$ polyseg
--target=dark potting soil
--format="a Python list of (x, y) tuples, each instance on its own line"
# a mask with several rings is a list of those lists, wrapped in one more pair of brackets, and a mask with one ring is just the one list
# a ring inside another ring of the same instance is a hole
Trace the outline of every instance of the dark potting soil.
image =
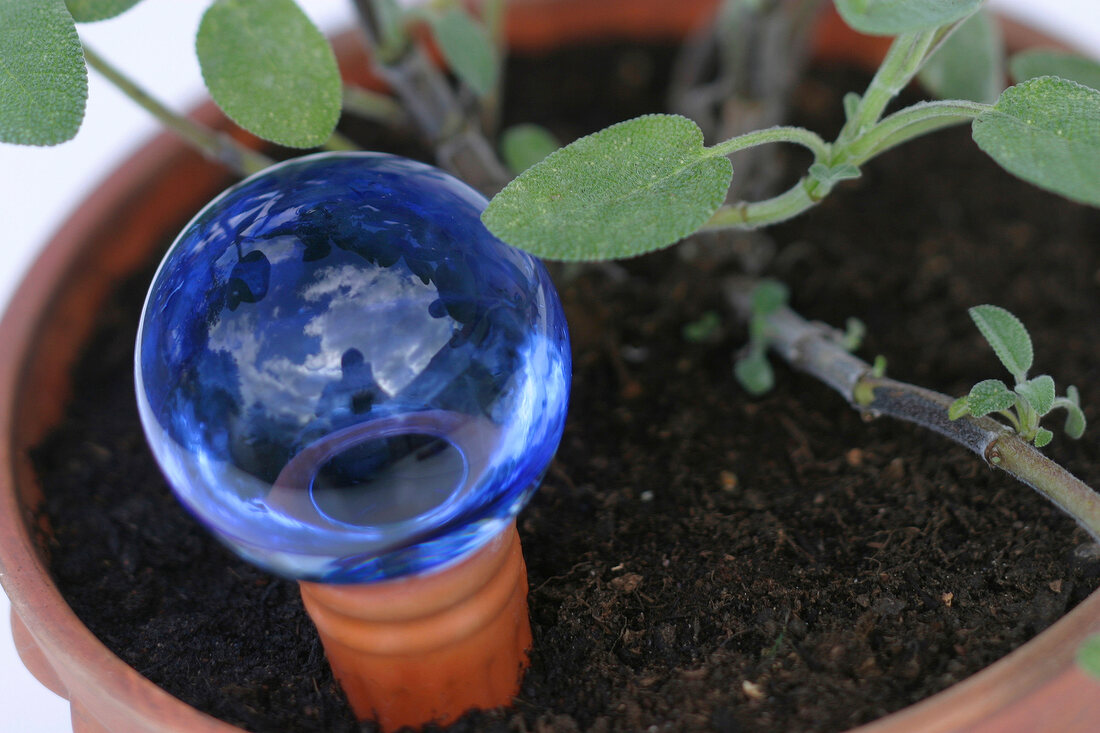
[[(575, 374), (570, 418), (557, 460), (519, 523), (529, 570), (534, 649), (522, 692), (511, 710), (469, 713), (454, 730), (603, 730), (838, 731), (902, 708), (976, 672), (1044, 629), (1097, 587), (1100, 567), (1082, 531), (1034, 493), (935, 435), (891, 421), (865, 422), (824, 386), (777, 364), (777, 389), (761, 399), (748, 398), (731, 377), (731, 358), (746, 337), (723, 303), (722, 276), (734, 266), (713, 238), (617, 265), (554, 268), (573, 331)], [(253, 731), (356, 731), (292, 583), (270, 577), (229, 555), (175, 503), (145, 447), (132, 398), (131, 351), (146, 275), (119, 290), (75, 375), (76, 396), (62, 425), (35, 453), (54, 533), (48, 541), (52, 572), (78, 615), (110, 647), (148, 678), (202, 710)], [(807, 317), (837, 324), (856, 316), (869, 326), (863, 355), (884, 354), (893, 377), (959, 395), (978, 379), (1005, 376), (965, 313), (982, 301), (1003, 305), (1022, 317), (1034, 335), (1038, 370), (1080, 387), (1090, 420), (1100, 399), (1100, 215), (1039, 192), (1000, 173), (958, 129), (890, 153), (800, 221), (771, 230), (779, 252), (766, 271), (792, 284), (794, 306)], [(568, 137), (659, 106), (668, 52), (619, 47), (596, 58), (581, 50), (515, 64), (510, 73), (515, 119), (542, 121)], [(828, 134), (839, 127), (837, 90), (862, 86), (850, 73), (819, 72), (799, 88), (800, 115)], [(1078, 443), (1059, 435), (1047, 452), (1092, 485), (1100, 485), (1100, 440), (1090, 432)], [(706, 338), (686, 340), (682, 329), (712, 311), (721, 318)], [(591, 70), (608, 69), (616, 91)]]

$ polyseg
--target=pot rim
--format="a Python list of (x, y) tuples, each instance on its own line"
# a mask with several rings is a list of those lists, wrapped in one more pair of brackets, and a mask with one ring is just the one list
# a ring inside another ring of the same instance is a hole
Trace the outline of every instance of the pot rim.
[[(20, 505), (18, 486), (30, 481), (37, 485), (25, 447), (36, 443), (49, 420), (37, 420), (33, 427), (19, 424), (17, 420), (33, 396), (19, 391), (31, 368), (29, 356), (44, 343), (41, 327), (53, 317), (60, 284), (72, 276), (86, 244), (84, 233), (102, 228), (114, 218), (113, 213), (192, 155), (185, 145), (169, 133), (160, 133), (115, 169), (61, 226), (24, 275), (0, 321), (5, 347), (0, 353), (0, 556), (0, 580), (11, 601), (13, 625), (21, 622), (44, 654), (47, 668), (55, 658), (67, 661), (63, 669), (32, 669), (48, 676), (53, 672), (61, 695), (82, 685), (95, 689), (123, 714), (127, 730), (168, 730), (164, 721), (201, 733), (230, 733), (242, 730), (191, 707), (142, 676), (101, 643), (72, 611), (53, 581), (28, 527), (38, 524), (32, 512)], [(1086, 694), (1097, 683), (1078, 669), (1073, 661), (1077, 642), (1088, 634), (1100, 632), (1100, 590), (1096, 591), (1045, 631), (990, 666), (939, 693), (857, 729), (852, 733), (885, 733), (905, 730), (946, 731), (973, 725), (995, 711), (1016, 730), (1039, 729), (1022, 709), (1028, 694), (1048, 683), (1057, 685), (1063, 700), (1081, 704), (1080, 695), (1095, 698), (1085, 718), (1065, 718), (1082, 726), (1100, 718), (1100, 696)], [(1006, 39), (1017, 49), (1041, 43), (1066, 47), (1038, 31), (1002, 16)], [(210, 102), (195, 113), (206, 124), (223, 124), (221, 116)], [(537, 32), (517, 45), (531, 49), (545, 47), (545, 38)], [(554, 0), (526, 0), (531, 12), (543, 12)], [(580, 7), (589, 0), (560, 0)], [(83, 716), (74, 701), (73, 720)], [(1050, 720), (1038, 720), (1047, 729), (1052, 729)], [(856, 53), (847, 60), (866, 58)]]
[[(180, 159), (192, 153), (168, 132), (160, 133), (131, 156), (98, 186), (53, 236), (25, 274), (0, 322), (5, 348), (0, 351), (0, 477), (0, 532), (4, 551), (0, 558), (0, 580), (10, 600), (14, 625), (16, 615), (49, 661), (60, 651), (73, 662), (63, 670), (53, 669), (63, 688), (71, 689), (81, 684), (93, 684), (109, 696), (122, 696), (137, 686), (155, 688), (142, 695), (131, 696), (130, 715), (152, 730), (163, 721), (166, 707), (183, 706), (171, 715), (197, 732), (224, 733), (240, 730), (189, 706), (147, 680), (110, 650), (79, 620), (54, 583), (28, 527), (39, 524), (30, 510), (20, 505), (17, 485), (30, 479), (37, 486), (25, 447), (36, 443), (42, 428), (18, 424), (17, 419), (28, 409), (23, 405), (34, 397), (20, 389), (30, 368), (27, 356), (42, 346), (42, 326), (54, 313), (54, 304), (60, 284), (69, 278), (84, 249), (87, 232), (105, 227), (132, 197), (176, 167)], [(210, 124), (219, 116), (211, 104), (196, 112), (196, 117)], [(66, 697), (66, 689), (53, 690)]]

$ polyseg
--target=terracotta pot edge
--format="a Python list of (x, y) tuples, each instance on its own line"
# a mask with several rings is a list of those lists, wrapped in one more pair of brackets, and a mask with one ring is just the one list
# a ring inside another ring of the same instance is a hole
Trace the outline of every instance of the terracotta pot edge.
[[(23, 519), (29, 510), (19, 505), (16, 487), (22, 476), (34, 477), (28, 454), (17, 449), (22, 429), (15, 421), (23, 402), (33, 397), (16, 391), (30, 369), (26, 356), (39, 346), (39, 328), (51, 317), (60, 284), (73, 274), (86, 246), (84, 234), (104, 224), (122, 206), (150, 182), (162, 178), (185, 156), (193, 155), (188, 147), (171, 133), (160, 132), (141, 145), (100, 183), (48, 239), (46, 245), (26, 271), (0, 320), (0, 338), (7, 347), (0, 353), (0, 456), (0, 544), (5, 549), (0, 558), (0, 581), (11, 602), (11, 610), (69, 692), (71, 702), (79, 700), (81, 681), (90, 677), (84, 670), (99, 669), (105, 673), (96, 677), (96, 685), (122, 693), (135, 684), (134, 675), (154, 689), (154, 695), (133, 708), (151, 727), (164, 719), (164, 704), (183, 706), (172, 713), (197, 731), (224, 732), (240, 730), (183, 703), (147, 679), (105, 646), (82, 622), (63, 597), (38, 551), (38, 544)], [(214, 104), (207, 102), (194, 112), (194, 118), (215, 126), (224, 125), (224, 119)], [(60, 663), (64, 657), (79, 660), (77, 665)]]
[[(20, 397), (14, 393), (25, 371), (24, 364), (12, 355), (22, 355), (33, 345), (36, 328), (49, 314), (49, 303), (57, 288), (48, 286), (69, 272), (78, 240), (76, 233), (102, 218), (141, 183), (130, 183), (158, 177), (186, 147), (164, 132), (130, 156), (78, 208), (49, 239), (49, 243), (26, 272), (0, 322), (0, 335), (7, 346), (0, 355), (0, 430), (6, 438), (0, 442), (0, 465), (7, 466), (0, 478), (0, 537), (15, 537), (21, 541), (13, 552), (6, 551), (0, 559), (0, 579), (12, 602), (12, 613), (18, 613), (35, 639), (47, 650), (90, 635), (94, 642), (85, 659), (137, 673), (93, 637), (68, 606), (54, 583), (45, 581), (49, 576), (21, 522), (22, 513), (15, 501), (15, 465), (27, 457), (16, 453), (13, 444), (18, 427), (12, 423)], [(1058, 640), (1077, 638), (1088, 631), (1100, 630), (1100, 589), (1048, 629), (986, 669), (932, 697), (856, 730), (863, 732), (890, 730), (905, 717), (968, 692), (973, 682), (1002, 678), (1009, 666), (1034, 661), (1039, 653), (1036, 643), (1055, 633)], [(61, 629), (35, 624), (25, 596), (32, 591), (43, 594), (49, 609), (54, 609), (83, 633), (68, 625)], [(196, 710), (147, 681), (167, 698), (217, 726), (209, 730), (230, 731), (240, 730)], [(1042, 38), (1049, 46), (1069, 47), (1010, 19), (1007, 24), (1026, 28), (1030, 38)], [(1044, 680), (1053, 677), (1057, 670), (1040, 675)], [(212, 113), (204, 110), (203, 118)]]

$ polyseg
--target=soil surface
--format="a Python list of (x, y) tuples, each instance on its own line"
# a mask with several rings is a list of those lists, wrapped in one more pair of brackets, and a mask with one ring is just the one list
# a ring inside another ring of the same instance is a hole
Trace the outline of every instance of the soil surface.
[[(1097, 586), (1100, 563), (1082, 531), (1036, 494), (939, 437), (894, 421), (865, 422), (828, 388), (777, 364), (777, 389), (761, 399), (750, 399), (732, 380), (731, 359), (747, 335), (723, 302), (722, 277), (739, 265), (724, 252), (767, 249), (759, 240), (713, 238), (617, 265), (555, 268), (573, 333), (575, 377), (570, 419), (556, 462), (519, 523), (529, 570), (534, 652), (519, 699), (510, 710), (471, 713), (453, 729), (539, 731), (605, 730), (837, 731), (866, 722), (928, 696), (984, 667), (1047, 627)], [(292, 583), (272, 578), (231, 557), (175, 503), (145, 447), (132, 400), (131, 351), (146, 275), (120, 290), (76, 375), (77, 395), (61, 428), (35, 453), (47, 496), (52, 571), (77, 613), (104, 642), (150, 679), (202, 710), (254, 731), (357, 731)], [(1007, 378), (965, 314), (968, 306), (989, 301), (1011, 309), (1033, 330), (1037, 370), (1079, 387), (1090, 420), (1100, 399), (1100, 215), (1011, 180), (978, 152), (963, 129), (892, 152), (802, 220), (770, 231), (778, 250), (765, 271), (792, 284), (793, 304), (804, 316), (840, 325), (852, 315), (868, 324), (863, 356), (886, 355), (890, 376), (954, 394), (987, 377)], [(544, 121), (566, 138), (659, 106), (669, 52), (619, 47), (596, 59), (581, 51), (517, 63), (509, 74), (515, 119)], [(840, 127), (837, 90), (863, 85), (849, 73), (826, 70), (799, 88), (800, 115), (826, 134)], [(1089, 483), (1100, 486), (1100, 441), (1093, 430), (1076, 444), (1059, 434), (1047, 452)], [(711, 312), (719, 316), (713, 332), (687, 340), (683, 329)], [(610, 69), (611, 84), (591, 69)]]

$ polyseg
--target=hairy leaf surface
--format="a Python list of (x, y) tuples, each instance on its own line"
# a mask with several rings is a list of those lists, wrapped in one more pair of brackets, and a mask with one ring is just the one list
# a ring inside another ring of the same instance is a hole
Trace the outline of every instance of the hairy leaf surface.
[(1005, 368), (1019, 381), (1023, 382), (1033, 363), (1033, 347), (1030, 337), (1022, 323), (1006, 309), (991, 305), (979, 305), (969, 309), (970, 316)]
[(899, 35), (903, 33), (938, 27), (964, 18), (979, 8), (984, 0), (835, 0), (836, 8), (847, 24), (859, 32), (874, 35)]
[(1100, 206), (1100, 106), (1100, 91), (1065, 79), (1047, 76), (1029, 80), (1005, 90), (996, 104), (973, 121), (972, 134), (979, 147), (1010, 172), (1031, 183), (1079, 202)]
[(65, 0), (69, 10), (76, 22), (93, 22), (112, 18), (124, 12), (137, 4), (141, 0)]
[(1016, 396), (1001, 380), (989, 379), (980, 382), (973, 386), (967, 397), (967, 404), (970, 413), (976, 417), (980, 417), (991, 413), (1009, 409), (1016, 404)]
[(703, 146), (703, 136), (695, 122), (677, 115), (649, 115), (622, 122), (576, 141), (528, 169), (496, 195), (482, 216), (485, 224), (498, 238), (543, 258), (562, 260), (594, 260), (630, 257), (670, 245), (704, 225), (723, 202), (732, 176), (730, 160), (709, 154)]
[(1054, 407), (1055, 397), (1055, 384), (1053, 378), (1048, 375), (1040, 375), (1015, 386), (1015, 391), (1026, 399), (1035, 411), (1041, 416), (1045, 415)]
[(75, 136), (83, 119), (87, 93), (87, 73), (82, 48), (73, 19), (62, 0), (3, 0), (0, 4), (0, 142), (34, 145), (55, 145)]
[(334, 129), (341, 110), (341, 82), (334, 55), (326, 39), (292, 0), (217, 0), (203, 16), (195, 43), (204, 79), (212, 97), (231, 119), (258, 136), (286, 146), (301, 148), (318, 146), (326, 141)]

